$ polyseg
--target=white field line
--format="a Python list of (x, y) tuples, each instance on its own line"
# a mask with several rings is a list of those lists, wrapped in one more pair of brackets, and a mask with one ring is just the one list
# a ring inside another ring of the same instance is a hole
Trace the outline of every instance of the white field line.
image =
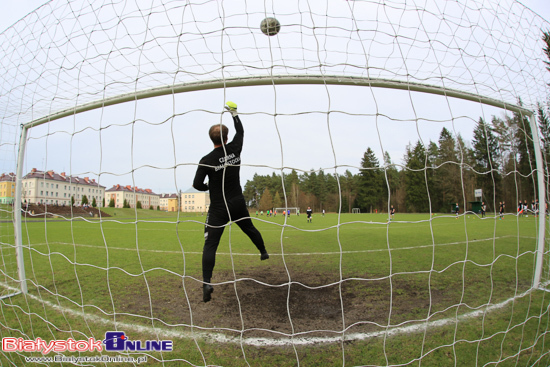
[[(201, 339), (208, 342), (217, 343), (230, 343), (254, 346), (263, 346), (280, 347), (296, 345), (309, 345), (325, 343), (333, 343), (345, 341), (357, 341), (366, 340), (378, 337), (408, 334), (421, 332), (425, 330), (455, 324), (462, 321), (482, 316), (482, 315), (502, 308), (518, 299), (526, 296), (535, 289), (531, 289), (517, 296), (496, 304), (488, 305), (482, 308), (462, 315), (455, 318), (448, 318), (435, 321), (420, 321), (414, 325), (391, 327), (383, 331), (364, 333), (348, 333), (344, 331), (334, 333), (340, 336), (326, 337), (287, 336), (279, 338), (250, 338), (232, 337), (221, 333), (201, 331), (181, 331), (149, 326), (144, 326), (115, 321), (68, 308), (50, 302), (30, 294), (23, 295), (37, 301), (59, 312), (92, 322), (105, 325), (112, 329), (151, 334), (163, 339)], [(16, 292), (20, 290), (1, 282), (0, 285), (11, 291)], [(253, 329), (259, 331), (271, 332), (266, 329)], [(311, 332), (323, 332), (323, 330), (312, 330)], [(548, 282), (542, 286), (548, 286)]]
[[(339, 336), (328, 337), (286, 336), (279, 338), (250, 338), (232, 337), (222, 333), (202, 331), (203, 330), (191, 331), (172, 330), (163, 328), (118, 322), (61, 306), (45, 300), (27, 293), (26, 297), (33, 299), (57, 311), (76, 317), (85, 319), (91, 322), (107, 325), (118, 330), (131, 331), (156, 335), (165, 339), (200, 339), (215, 343), (231, 343), (255, 346), (275, 346), (308, 345), (324, 343), (332, 343), (346, 341), (357, 341), (370, 339), (378, 337), (423, 332), (424, 330), (454, 324), (461, 321), (482, 316), (484, 314), (504, 307), (512, 302), (529, 294), (533, 289), (497, 304), (492, 304), (477, 310), (464, 314), (455, 318), (448, 318), (435, 321), (422, 321), (414, 325), (391, 327), (383, 331), (364, 333), (348, 333), (344, 331), (337, 332), (331, 331)], [(391, 250), (411, 250), (421, 248), (427, 248), (435, 246), (444, 246), (486, 241), (517, 236), (504, 236), (484, 239), (410, 247), (397, 248)], [(376, 249), (372, 250), (342, 251), (342, 253), (363, 253), (385, 251), (388, 249)], [(326, 253), (303, 253), (285, 254), (285, 256), (292, 255), (324, 255), (337, 254), (341, 252), (330, 252)], [(67, 243), (54, 243), (65, 245), (98, 248), (104, 248), (99, 246)], [(142, 251), (165, 253), (181, 253), (181, 251), (172, 251), (140, 249)], [(135, 248), (123, 248), (109, 247), (109, 250), (135, 251)], [(20, 291), (0, 281), (1, 286), (13, 292)], [(257, 256), (256, 254), (234, 253), (232, 255), (247, 256)], [(323, 330), (313, 330), (309, 332), (327, 332)], [(255, 329), (253, 330), (271, 332), (266, 329)], [(192, 254), (202, 254), (202, 252), (185, 252)], [(32, 244), (34, 246), (47, 244)], [(228, 255), (230, 253), (217, 253)], [(548, 282), (542, 286), (548, 286)]]
[[(391, 248), (391, 251), (406, 250), (412, 250), (424, 248), (429, 248), (443, 246), (447, 246), (473, 243), (489, 241), (507, 238), (517, 238), (517, 236), (508, 236), (494, 237), (483, 239), (476, 239), (472, 240), (455, 242), (407, 247)], [(361, 253), (387, 252), (388, 248), (383, 248), (381, 249), (371, 249), (347, 251), (324, 252), (302, 253), (285, 253), (285, 256), (301, 256), (324, 255), (350, 254)], [(50, 245), (63, 245), (79, 247), (84, 247), (100, 249), (105, 249), (104, 246), (59, 242), (51, 242), (47, 243), (36, 243), (31, 245), (32, 247)], [(181, 251), (161, 250), (139, 248), (140, 252), (162, 253), (171, 254), (181, 254)], [(108, 246), (108, 250), (131, 251), (136, 251), (136, 248), (124, 248)], [(258, 253), (237, 253), (233, 252), (232, 256), (258, 256)], [(202, 255), (202, 251), (198, 252), (189, 251), (185, 251), (186, 254)], [(230, 252), (217, 252), (217, 255), (230, 255)], [(270, 253), (270, 256), (281, 256), (280, 253)], [(525, 237), (523, 236), (519, 238), (535, 238), (533, 237)], [(24, 246), (23, 247), (28, 248), (28, 246)]]

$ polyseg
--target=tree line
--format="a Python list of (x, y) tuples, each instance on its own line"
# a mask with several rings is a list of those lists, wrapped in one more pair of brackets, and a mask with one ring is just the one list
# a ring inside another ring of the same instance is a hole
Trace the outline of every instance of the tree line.
[[(288, 174), (256, 175), (245, 183), (244, 194), (251, 208), (266, 210), (276, 207), (312, 207), (314, 211), (351, 212), (353, 208), (360, 208), (361, 212), (387, 212), (391, 204), (400, 212), (450, 212), (455, 203), (469, 211), (475, 200), (474, 189), (482, 189), (482, 198), (489, 211), (498, 210), (499, 202), (504, 201), (508, 211), (514, 211), (518, 200), (531, 202), (536, 199), (536, 166), (532, 132), (528, 118), (517, 113), (510, 116), (499, 117), (493, 116), (490, 122), (479, 119), (474, 129), (471, 144), (466, 144), (460, 133), (456, 134), (443, 127), (437, 142), (424, 142), (420, 140), (407, 146), (402, 164), (394, 164), (386, 151), (380, 163), (373, 150), (368, 146), (360, 161), (359, 172), (354, 174), (348, 170), (342, 175), (316, 170), (299, 173), (295, 170)], [(538, 115), (542, 150), (546, 161), (550, 153), (550, 129), (548, 107), (539, 106)]]

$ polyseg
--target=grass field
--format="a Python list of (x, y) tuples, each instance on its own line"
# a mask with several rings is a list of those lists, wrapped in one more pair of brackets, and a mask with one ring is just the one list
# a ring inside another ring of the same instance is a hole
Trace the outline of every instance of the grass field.
[[(171, 339), (175, 350), (169, 353), (147, 352), (149, 366), (164, 360), (164, 365), (295, 366), (371, 365), (474, 366), (550, 365), (548, 293), (537, 290), (529, 293), (533, 278), (537, 228), (535, 218), (507, 216), (503, 221), (471, 215), (457, 219), (446, 215), (399, 214), (389, 226), (383, 214), (314, 215), (313, 224), (306, 223), (306, 216), (254, 218), (272, 258), (261, 263), (255, 248), (236, 225), (226, 229), (220, 245), (214, 275), (215, 290), (211, 303), (201, 303), (201, 264), (204, 216), (180, 216), (156, 211), (105, 208), (112, 217), (92, 220), (36, 219), (23, 222), (24, 255), (29, 294), (4, 299), (1, 305), (2, 337), (53, 340), (103, 338), (106, 330), (124, 330), (134, 340)], [(0, 226), (3, 240), (3, 275), (16, 275), (13, 251), (13, 225), (7, 221)], [(1, 365), (22, 365), (28, 353), (3, 353), (0, 357)], [(17, 286), (4, 276), (4, 285)]]

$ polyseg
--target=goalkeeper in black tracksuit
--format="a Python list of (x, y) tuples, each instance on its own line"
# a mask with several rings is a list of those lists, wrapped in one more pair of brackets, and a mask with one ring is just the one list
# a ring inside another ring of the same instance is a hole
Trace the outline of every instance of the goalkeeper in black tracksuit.
[[(232, 113), (236, 133), (232, 141), (227, 143), (228, 128), (224, 125), (220, 124), (213, 125), (209, 131), (209, 135), (214, 145), (214, 150), (200, 160), (192, 186), (199, 191), (210, 191), (210, 205), (205, 225), (205, 244), (203, 250), (202, 266), (203, 270), (203, 302), (210, 301), (213, 288), (210, 284), (213, 270), (215, 265), (215, 258), (217, 249), (226, 224), (230, 221), (235, 222), (252, 241), (261, 253), (260, 259), (265, 260), (269, 258), (262, 236), (253, 224), (248, 211), (240, 183), (240, 169), (244, 130), (236, 109), (236, 104), (232, 102), (227, 102), (227, 109)], [(203, 183), (208, 176), (208, 184)]]

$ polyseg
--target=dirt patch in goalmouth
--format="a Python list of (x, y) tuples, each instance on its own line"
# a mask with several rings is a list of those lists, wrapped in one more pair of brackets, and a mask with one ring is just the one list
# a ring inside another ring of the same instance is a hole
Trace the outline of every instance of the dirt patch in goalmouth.
[(217, 272), (215, 281), (222, 284), (215, 285), (211, 301), (207, 303), (202, 302), (202, 283), (188, 278), (184, 284), (180, 277), (148, 279), (149, 290), (136, 288), (117, 303), (116, 311), (160, 319), (170, 325), (192, 324), (206, 331), (221, 332), (229, 336), (260, 337), (278, 338), (302, 333), (308, 337), (341, 335), (342, 331), (357, 332), (383, 331), (388, 324), (396, 324), (406, 320), (427, 318), (430, 308), (430, 301), (441, 306), (448, 303), (442, 297), (442, 293), (432, 289), (431, 298), (427, 289), (422, 290), (414, 280), (392, 279), (391, 284), (389, 278), (377, 280), (348, 279), (341, 282), (336, 279), (329, 279), (326, 274), (305, 273), (301, 274), (293, 273), (291, 284), (286, 274), (276, 274), (268, 268), (251, 273), (235, 282), (232, 272)]

